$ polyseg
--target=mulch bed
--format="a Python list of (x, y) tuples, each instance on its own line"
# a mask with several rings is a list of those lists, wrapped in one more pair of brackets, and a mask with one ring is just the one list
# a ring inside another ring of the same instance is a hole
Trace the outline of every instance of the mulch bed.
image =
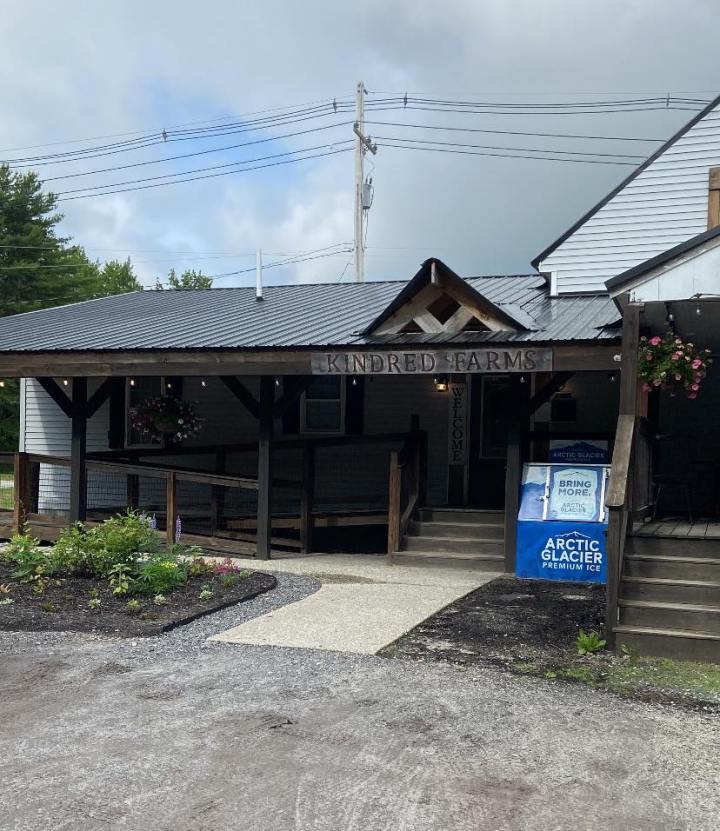
[[(154, 605), (152, 597), (134, 595), (141, 607), (132, 614), (127, 609), (128, 596), (118, 597), (113, 595), (106, 582), (93, 578), (75, 577), (52, 579), (42, 594), (34, 594), (31, 583), (21, 583), (9, 577), (14, 567), (0, 562), (0, 584), (11, 585), (11, 593), (0, 595), (0, 600), (11, 597), (13, 604), (0, 604), (0, 631), (74, 631), (110, 634), (122, 637), (152, 636), (169, 630), (202, 616), (250, 599), (275, 587), (276, 579), (268, 574), (252, 572), (230, 587), (223, 586), (219, 575), (207, 575), (192, 579), (166, 594), (166, 604)], [(213, 590), (213, 597), (207, 600), (199, 599), (200, 590), (207, 585)], [(87, 604), (94, 596), (100, 599), (100, 608), (94, 609)]]
[(718, 668), (707, 667), (707, 677), (703, 666), (603, 651), (590, 656), (578, 656), (575, 642), (580, 629), (604, 633), (605, 586), (564, 582), (550, 582), (503, 577), (492, 581), (447, 607), (412, 630), (382, 652), (387, 657), (447, 661), (459, 666), (482, 665), (499, 667), (521, 674), (582, 683), (640, 700), (680, 705), (692, 709), (720, 711), (720, 700), (716, 693)]

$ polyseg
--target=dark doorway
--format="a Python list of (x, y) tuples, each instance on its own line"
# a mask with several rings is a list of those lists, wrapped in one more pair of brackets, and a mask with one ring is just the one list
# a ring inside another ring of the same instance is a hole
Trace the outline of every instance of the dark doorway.
[(469, 502), (472, 507), (502, 510), (504, 506), (504, 496), (508, 433), (511, 422), (516, 416), (518, 408), (529, 400), (530, 384), (520, 382), (528, 379), (507, 375), (475, 375), (472, 381), (470, 415)]

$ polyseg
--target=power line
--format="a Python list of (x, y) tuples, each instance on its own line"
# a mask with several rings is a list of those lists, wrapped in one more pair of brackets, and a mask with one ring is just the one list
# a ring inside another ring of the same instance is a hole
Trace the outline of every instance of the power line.
[(639, 142), (664, 142), (666, 138), (650, 138), (619, 136), (595, 135), (563, 133), (555, 133), (520, 131), (514, 131), (466, 127), (419, 124), (402, 122), (372, 121), (367, 120), (366, 124), (383, 126), (404, 127), (433, 130), (465, 132), (536, 137), (546, 137), (593, 140), (628, 141)]
[(608, 160), (602, 160), (584, 159), (510, 153), (491, 152), (434, 147), (423, 147), (401, 144), (391, 144), (383, 143), (383, 147), (399, 149), (414, 150), (443, 153), (450, 153), (468, 155), (510, 158), (521, 158), (538, 160), (557, 161), (586, 164), (620, 165), (637, 167), (637, 163)]
[(589, 156), (605, 157), (644, 160), (646, 155), (633, 155), (625, 153), (613, 153), (589, 151), (577, 151), (548, 148), (534, 148), (471, 144), (436, 140), (414, 139), (404, 137), (382, 136), (375, 136), (376, 141), (396, 141), (409, 142), (413, 144), (427, 144), (467, 148), (540, 153), (550, 153), (560, 155)]
[(257, 165), (237, 170), (227, 171), (182, 179), (170, 182), (164, 182), (114, 190), (83, 194), (83, 195), (63, 197), (59, 201), (65, 202), (80, 199), (155, 188), (170, 185), (199, 180), (212, 178), (261, 169), (291, 164), (298, 162), (322, 158), (347, 152), (352, 148), (345, 148), (338, 150), (332, 150), (327, 152), (294, 159), (288, 159), (261, 165)]

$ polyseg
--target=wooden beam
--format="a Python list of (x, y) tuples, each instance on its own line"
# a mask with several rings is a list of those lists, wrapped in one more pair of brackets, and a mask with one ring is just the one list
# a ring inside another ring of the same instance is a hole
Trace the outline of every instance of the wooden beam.
[(283, 380), (283, 392), (279, 399), (274, 402), (273, 409), (273, 418), (279, 418), (290, 406), (296, 402), (307, 388), (311, 380), (311, 376), (294, 377), (292, 376)]
[(303, 480), (303, 486), (301, 496), (299, 528), (300, 534), (301, 552), (306, 553), (312, 552), (313, 538), (313, 509), (315, 482), (315, 451), (311, 444), (304, 448), (302, 460)]
[(258, 454), (258, 486), (257, 509), (257, 555), (259, 559), (270, 559), (271, 553), (272, 507), (272, 456), (273, 428), (273, 409), (275, 389), (274, 378), (270, 375), (261, 377), (260, 386)]
[(172, 471), (168, 473), (166, 483), (166, 540), (168, 547), (177, 542), (176, 533), (176, 527), (178, 516), (177, 481), (176, 473)]
[(28, 498), (30, 479), (30, 464), (26, 453), (22, 452), (14, 453), (14, 497), (13, 534), (22, 534), (25, 529), (27, 514), (31, 509)]
[(90, 397), (87, 403), (87, 417), (91, 418), (110, 396), (115, 385), (115, 379), (110, 378), (106, 378)]
[(720, 167), (714, 167), (709, 169), (708, 202), (708, 219), (707, 226), (708, 230), (717, 227), (720, 223)]
[(70, 505), (69, 518), (71, 523), (82, 522), (86, 519), (87, 499), (86, 443), (87, 425), (87, 378), (81, 377), (73, 377), (72, 382), (71, 438), (70, 471)]
[(254, 397), (239, 379), (235, 376), (220, 376), (220, 379), (224, 384), (256, 419), (260, 419), (260, 406)]
[(56, 403), (68, 418), (72, 418), (73, 412), (73, 403), (69, 396), (63, 391), (51, 377), (37, 377), (36, 379), (45, 391)]
[(640, 309), (637, 305), (628, 304), (625, 308), (623, 316), (620, 389), (620, 401), (619, 412), (635, 415), (637, 411), (638, 383), (638, 370), (639, 329)]
[(550, 379), (529, 401), (527, 407), (528, 414), (531, 415), (537, 411), (541, 406), (548, 402), (553, 395), (574, 375), (574, 371), (563, 372), (555, 373)]

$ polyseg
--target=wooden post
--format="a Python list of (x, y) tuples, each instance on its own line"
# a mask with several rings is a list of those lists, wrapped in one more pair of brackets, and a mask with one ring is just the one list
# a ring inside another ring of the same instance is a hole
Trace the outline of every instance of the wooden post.
[(87, 425), (87, 377), (73, 377), (72, 382), (71, 450), (70, 497), (70, 506), (69, 517), (70, 523), (82, 522), (86, 519), (87, 501), (86, 441)]
[(14, 454), (14, 499), (13, 532), (16, 534), (22, 534), (25, 526), (29, 509), (28, 498), (30, 480), (29, 464), (27, 454), (23, 452), (18, 452)]
[(131, 510), (136, 511), (139, 506), (139, 476), (135, 474), (131, 474), (126, 476), (127, 507)]
[(259, 559), (271, 559), (272, 512), (272, 452), (273, 430), (273, 412), (275, 385), (273, 377), (264, 375), (260, 380), (259, 425), (258, 450), (258, 490), (257, 513), (257, 555)]
[[(210, 523), (210, 532), (211, 536), (215, 534), (220, 526), (224, 505), (224, 499), (225, 491), (222, 486), (212, 485), (211, 490)], [(215, 471), (218, 473), (226, 473), (226, 453), (224, 449), (218, 449), (216, 455)]]
[(619, 410), (620, 414), (636, 414), (638, 400), (638, 374), (639, 322), (640, 310), (639, 306), (628, 304), (623, 314)]
[(517, 520), (522, 469), (522, 439), (519, 422), (515, 421), (511, 425), (508, 433), (505, 487), (505, 515), (504, 526), (505, 549), (504, 568), (507, 573), (514, 574), (516, 567)]
[(308, 553), (312, 552), (314, 526), (313, 519), (313, 509), (315, 478), (315, 448), (309, 443), (303, 448), (302, 467), (302, 487), (300, 513), (300, 540), (302, 553)]
[(177, 494), (177, 482), (175, 470), (167, 472), (166, 485), (167, 502), (166, 507), (166, 540), (168, 546), (172, 546), (176, 541), (176, 524), (178, 515)]
[(391, 562), (393, 555), (399, 549), (400, 539), (400, 523), (401, 475), (401, 468), (399, 462), (398, 451), (392, 451), (390, 456), (389, 479), (388, 514), (388, 557)]

